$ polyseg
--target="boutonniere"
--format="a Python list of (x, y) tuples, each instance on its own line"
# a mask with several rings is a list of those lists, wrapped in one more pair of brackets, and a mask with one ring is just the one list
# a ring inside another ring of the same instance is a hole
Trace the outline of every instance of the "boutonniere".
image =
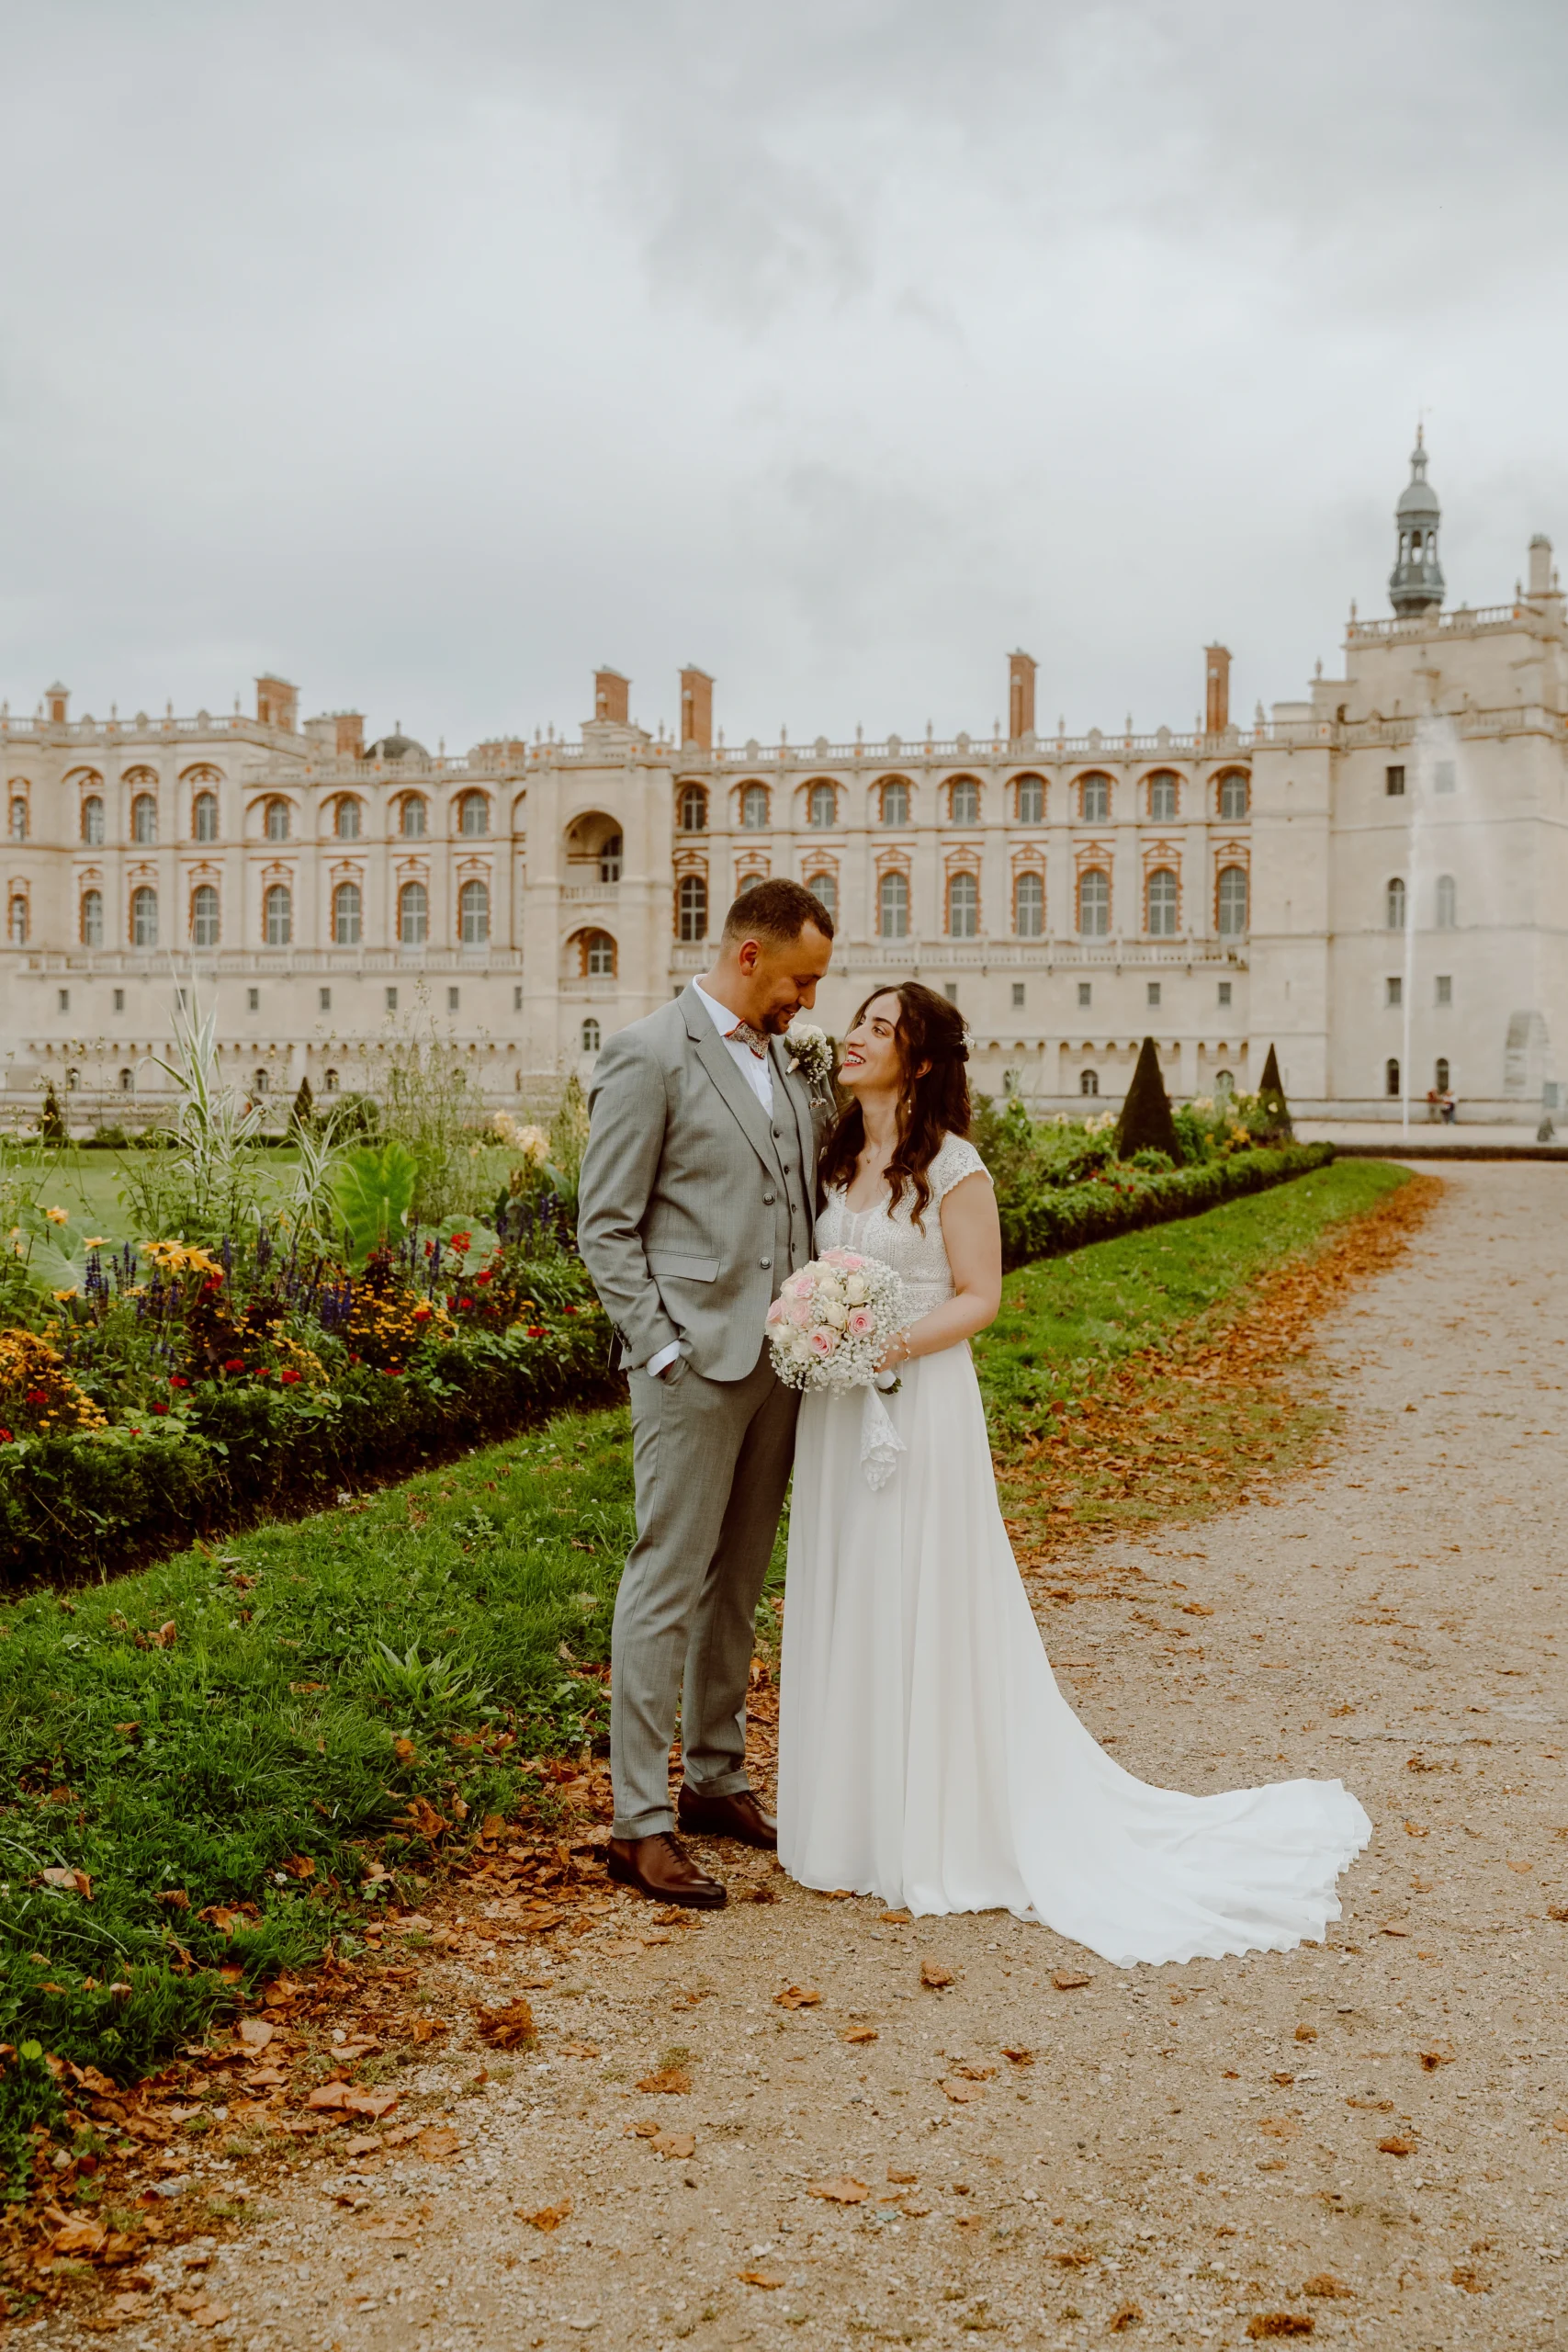
[(784, 1043), (793, 1056), (788, 1065), (789, 1071), (803, 1070), (811, 1085), (824, 1086), (831, 1080), (833, 1069), (833, 1053), (828, 1035), (820, 1027), (811, 1023), (796, 1023), (785, 1033)]

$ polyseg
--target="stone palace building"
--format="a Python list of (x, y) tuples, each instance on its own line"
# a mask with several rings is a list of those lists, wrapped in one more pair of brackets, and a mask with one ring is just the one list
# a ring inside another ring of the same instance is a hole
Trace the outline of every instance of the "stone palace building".
[(156, 1115), (173, 990), (194, 978), (216, 1002), (224, 1063), (250, 1094), (370, 1090), (399, 1030), (428, 1016), (465, 1051), (493, 1105), (542, 1093), (706, 966), (723, 910), (750, 878), (795, 875), (834, 910), (838, 944), (818, 1014), (836, 1032), (877, 981), (912, 973), (952, 996), (972, 1026), (977, 1083), (1050, 1110), (1121, 1097), (1144, 1035), (1155, 1036), (1174, 1094), (1255, 1086), (1271, 1041), (1297, 1110), (1325, 1115), (1395, 1115), (1403, 1093), (1454, 1089), (1463, 1116), (1533, 1120), (1557, 1097), (1554, 1050), (1568, 1021), (1568, 622), (1546, 539), (1531, 541), (1527, 582), (1497, 606), (1445, 610), (1437, 502), (1419, 440), (1397, 509), (1390, 618), (1348, 620), (1342, 674), (1235, 724), (1224, 647), (1206, 649), (1202, 719), (1192, 730), (1050, 732), (1038, 722), (1034, 660), (1010, 655), (1007, 728), (957, 738), (728, 744), (714, 724), (714, 681), (695, 667), (680, 673), (678, 724), (649, 730), (632, 718), (627, 679), (604, 668), (578, 739), (498, 740), (437, 758), (397, 730), (367, 743), (357, 713), (300, 719), (293, 685), (258, 679), (254, 716), (73, 717), (67, 687), (51, 686), (33, 718), (0, 714), (6, 826), (0, 1114), (30, 1123), (51, 1079), (73, 1126)]

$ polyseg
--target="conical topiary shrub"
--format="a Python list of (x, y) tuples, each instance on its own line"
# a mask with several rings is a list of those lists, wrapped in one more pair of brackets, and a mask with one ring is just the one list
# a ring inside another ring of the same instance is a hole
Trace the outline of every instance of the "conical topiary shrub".
[(1153, 1038), (1145, 1036), (1122, 1111), (1117, 1132), (1117, 1157), (1126, 1159), (1141, 1149), (1154, 1149), (1166, 1153), (1174, 1164), (1180, 1165), (1182, 1155)]
[(1291, 1114), (1281, 1083), (1276, 1050), (1272, 1043), (1269, 1046), (1258, 1091), (1258, 1102), (1266, 1122), (1265, 1134), (1269, 1141), (1290, 1141), (1294, 1137)]

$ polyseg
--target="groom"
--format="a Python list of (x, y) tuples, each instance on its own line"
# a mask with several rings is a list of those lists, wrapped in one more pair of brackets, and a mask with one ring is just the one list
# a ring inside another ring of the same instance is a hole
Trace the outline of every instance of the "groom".
[(610, 1037), (596, 1066), (580, 1193), (579, 1244), (629, 1370), (637, 1532), (619, 1588), (613, 1634), (611, 1748), (615, 1815), (607, 1862), (611, 1878), (663, 1902), (715, 1909), (727, 1901), (725, 1885), (700, 1870), (674, 1834), (667, 1767), (679, 1699), (683, 1764), (678, 1822), (686, 1831), (773, 1848), (775, 1826), (750, 1792), (745, 1764), (745, 1701), (759, 1600), (791, 1470), (797, 1396), (775, 1379), (765, 1346), (766, 1311), (790, 1272), (811, 1258), (817, 1151), (831, 1105), (812, 1091), (780, 1040), (798, 1012), (810, 1007), (831, 955), (832, 917), (812, 892), (782, 876), (748, 888), (730, 909), (712, 969), (673, 1001)]

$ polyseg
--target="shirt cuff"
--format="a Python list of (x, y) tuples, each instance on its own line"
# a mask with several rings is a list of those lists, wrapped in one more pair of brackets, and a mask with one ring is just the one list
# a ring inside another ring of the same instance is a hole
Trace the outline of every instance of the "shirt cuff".
[(644, 1369), (648, 1375), (657, 1377), (679, 1357), (681, 1351), (679, 1341), (667, 1345), (649, 1360)]

